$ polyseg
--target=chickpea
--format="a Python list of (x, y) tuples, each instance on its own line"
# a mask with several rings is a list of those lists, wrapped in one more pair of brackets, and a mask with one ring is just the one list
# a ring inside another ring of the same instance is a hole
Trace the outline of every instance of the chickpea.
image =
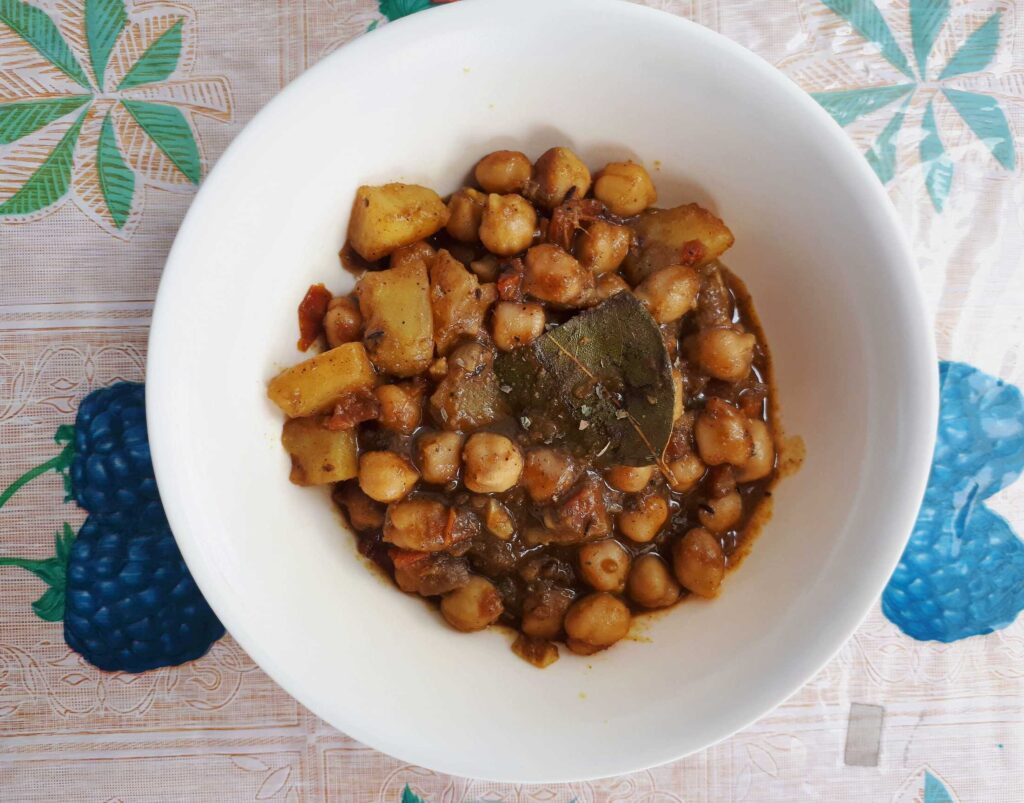
[(540, 304), (530, 303), (500, 302), (494, 308), (492, 319), (492, 335), (496, 346), (503, 351), (510, 351), (519, 346), (529, 344), (543, 333), (546, 319), (544, 309)]
[(435, 552), (443, 550), (450, 546), (451, 537), (449, 523), (450, 509), (440, 502), (428, 499), (416, 498), (397, 501), (388, 505), (382, 536), (384, 541), (402, 549), (424, 552)]
[(378, 420), (383, 427), (404, 434), (410, 434), (420, 426), (422, 415), (423, 388), (418, 384), (410, 383), (380, 385), (374, 391), (381, 410)]
[(677, 422), (683, 414), (684, 410), (684, 402), (685, 398), (681, 371), (677, 368), (673, 368), (671, 373), (673, 385), (673, 422)]
[(455, 239), (461, 242), (472, 243), (478, 241), (478, 233), (487, 199), (486, 195), (472, 188), (464, 188), (451, 195), (448, 204), (449, 218), (445, 227), (447, 232)]
[(638, 543), (646, 543), (650, 541), (657, 535), (668, 519), (669, 513), (669, 506), (664, 497), (655, 494), (646, 497), (634, 498), (625, 510), (619, 513), (617, 521), (620, 532), (631, 540)]
[(436, 251), (430, 244), (422, 240), (397, 249), (392, 253), (390, 258), (389, 267), (393, 268), (403, 266), (412, 262), (420, 261), (428, 263), (435, 257)]
[(345, 343), (360, 340), (363, 321), (358, 305), (353, 299), (345, 296), (333, 297), (329, 304), (323, 320), (323, 327), (329, 348), (334, 348)]
[(653, 477), (656, 467), (652, 465), (639, 467), (627, 466), (614, 466), (606, 471), (605, 478), (612, 487), (627, 493), (637, 493), (643, 490)]
[(498, 434), (482, 432), (473, 434), (466, 443), (463, 452), (463, 460), (465, 468), (464, 483), (469, 490), (478, 493), (498, 493), (506, 491), (515, 486), (519, 479), (523, 469), (523, 459), (518, 447), (508, 438)]
[(586, 544), (579, 549), (580, 568), (583, 579), (597, 591), (620, 592), (624, 589), (630, 566), (630, 557), (627, 551), (616, 541), (609, 539)]
[(709, 498), (716, 499), (723, 497), (737, 489), (733, 467), (727, 463), (712, 467), (708, 472), (705, 483), (706, 494)]
[(698, 508), (698, 517), (702, 526), (711, 532), (720, 533), (732, 529), (741, 519), (743, 510), (742, 499), (738, 491), (732, 491), (719, 498), (708, 500)]
[(697, 273), (692, 267), (677, 265), (663, 268), (650, 275), (639, 284), (635, 291), (636, 295), (644, 304), (658, 323), (668, 323), (676, 320), (695, 308), (700, 285), (700, 280)]
[(587, 167), (574, 152), (566, 148), (557, 147), (548, 150), (538, 159), (533, 168), (533, 181), (536, 186), (533, 196), (534, 202), (547, 209), (553, 209), (561, 204), (570, 190), (575, 187), (575, 197), (582, 198), (591, 186), (591, 175)]
[(523, 612), (520, 628), (526, 635), (534, 638), (555, 639), (561, 631), (566, 612), (573, 600), (571, 591), (557, 586), (529, 594), (523, 601)]
[(531, 176), (531, 163), (526, 155), (518, 151), (500, 150), (484, 156), (476, 165), (474, 175), (478, 184), (488, 193), (516, 193), (522, 190)]
[(470, 632), (484, 629), (499, 618), (504, 609), (501, 597), (494, 585), (481, 576), (472, 576), (467, 585), (444, 594), (441, 603), (441, 612), (446, 621), (455, 629), (465, 632)]
[(592, 222), (579, 237), (576, 247), (577, 255), (581, 263), (595, 274), (600, 275), (616, 270), (621, 265), (628, 253), (633, 237), (632, 232), (628, 227), (614, 224), (599, 219)]
[(706, 467), (702, 461), (695, 455), (691, 453), (675, 460), (668, 464), (668, 470), (666, 480), (670, 488), (674, 491), (682, 493), (690, 490), (699, 482), (705, 473)]
[(555, 244), (542, 244), (530, 248), (526, 254), (523, 287), (524, 292), (542, 301), (568, 306), (574, 306), (580, 301), (586, 292), (594, 287), (593, 274), (582, 266), (575, 258)]
[(393, 452), (387, 451), (370, 451), (362, 454), (359, 459), (358, 472), (358, 483), (363, 492), (373, 499), (380, 502), (394, 502), (404, 497), (412, 490), (419, 478), (418, 472), (405, 458)]
[(583, 654), (589, 654), (608, 647), (625, 637), (628, 633), (630, 625), (630, 614), (626, 605), (616, 597), (606, 592), (595, 592), (577, 601), (569, 608), (564, 621), (564, 627), (569, 638), (567, 644), (572, 651)]
[(770, 430), (766, 423), (759, 419), (750, 419), (748, 425), (753, 446), (751, 457), (736, 472), (736, 480), (740, 482), (748, 482), (765, 478), (771, 473), (774, 467), (775, 452), (774, 443)]
[(596, 296), (601, 302), (620, 292), (627, 291), (631, 289), (627, 282), (617, 273), (608, 273), (599, 278), (596, 285)]
[(454, 432), (429, 432), (419, 437), (417, 444), (418, 460), (423, 481), (437, 485), (444, 485), (456, 479), (460, 468), (463, 436)]
[(715, 328), (701, 331), (695, 338), (694, 344), (697, 361), (703, 370), (715, 378), (727, 382), (737, 382), (743, 379), (750, 373), (757, 338), (751, 333), (742, 333), (730, 328)]
[(500, 272), (500, 263), (497, 257), (490, 254), (486, 254), (480, 258), (471, 261), (469, 266), (471, 271), (477, 276), (480, 282), (487, 283), (494, 282), (498, 279)]
[(568, 489), (575, 479), (575, 468), (573, 462), (569, 456), (557, 450), (546, 447), (531, 448), (527, 453), (521, 481), (533, 501), (538, 503), (550, 501)]
[(648, 553), (638, 557), (634, 562), (627, 581), (626, 591), (628, 595), (636, 604), (649, 609), (668, 607), (677, 601), (681, 592), (681, 588), (669, 568), (657, 553)]
[(479, 228), (479, 237), (484, 246), (491, 252), (499, 256), (511, 256), (527, 249), (532, 243), (537, 223), (536, 211), (528, 201), (519, 195), (502, 195), (492, 194), (488, 197)]
[(704, 528), (697, 527), (688, 531), (681, 540), (673, 546), (673, 567), (676, 578), (683, 587), (700, 596), (709, 598), (716, 596), (725, 573), (726, 558), (717, 539)]
[(727, 463), (737, 466), (744, 466), (753, 455), (753, 446), (750, 428), (750, 420), (731, 404), (719, 398), (711, 398), (697, 419), (694, 430), (695, 438), (700, 456), (705, 463), (712, 465)]
[(657, 199), (657, 192), (650, 176), (643, 166), (632, 162), (612, 162), (597, 174), (594, 184), (594, 196), (608, 207), (612, 213), (621, 217), (632, 217), (655, 203)]

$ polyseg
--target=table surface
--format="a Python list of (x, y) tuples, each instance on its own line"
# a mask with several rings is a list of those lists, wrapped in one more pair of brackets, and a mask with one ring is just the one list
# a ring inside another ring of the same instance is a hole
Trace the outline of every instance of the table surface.
[(196, 661), (137, 674), (99, 671), (67, 645), (60, 621), (68, 546), (62, 540), (54, 558), (54, 532), (78, 532), (87, 513), (64, 495), (74, 482), (61, 455), (83, 398), (108, 385), (144, 381), (147, 329), (166, 253), (201, 178), (251, 116), (294, 76), (346, 42), (407, 13), (431, 13), (429, 0), (179, 0), (0, 0), (0, 494), (0, 546), (0, 799), (16, 801), (307, 800), (368, 801), (880, 801), (1020, 803), (1024, 798), (1024, 617), (1024, 545), (1017, 536), (1024, 524), (1024, 410), (1024, 195), (1020, 147), (1024, 121), (1024, 4), (1009, 0), (649, 0), (647, 4), (718, 30), (776, 65), (820, 101), (866, 154), (911, 234), (934, 321), (942, 372), (942, 423), (932, 482), (908, 552), (881, 602), (831, 663), (787, 702), (732, 738), (673, 764), (621, 778), (548, 787), (494, 784), (437, 775), (366, 748), (321, 722), (276, 686), (227, 635)]

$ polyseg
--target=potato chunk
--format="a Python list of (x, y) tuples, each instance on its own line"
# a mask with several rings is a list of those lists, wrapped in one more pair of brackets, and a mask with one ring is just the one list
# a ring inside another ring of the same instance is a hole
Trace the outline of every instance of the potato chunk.
[(438, 354), (444, 355), (462, 335), (475, 337), (480, 330), (487, 310), (497, 297), (496, 285), (490, 283), (481, 285), (476, 275), (470, 272), (446, 250), (440, 250), (430, 269), (431, 297), (435, 340)]
[(623, 271), (630, 284), (637, 285), (651, 273), (670, 265), (701, 266), (721, 256), (734, 242), (733, 234), (720, 218), (698, 205), (692, 203), (666, 210), (650, 209), (641, 214), (634, 225), (640, 246), (626, 257)]
[(367, 273), (360, 280), (356, 292), (364, 322), (364, 340), (370, 359), (379, 370), (397, 376), (414, 376), (427, 368), (433, 357), (434, 347), (432, 313), (427, 269), (424, 261), (411, 261), (398, 267)]
[(348, 230), (349, 241), (356, 252), (366, 260), (375, 261), (389, 254), (398, 248), (429, 237), (446, 225), (448, 218), (448, 209), (436, 192), (423, 186), (397, 183), (380, 186), (361, 186), (357, 191)]
[(357, 475), (357, 449), (354, 429), (334, 431), (322, 427), (319, 420), (312, 418), (286, 420), (283, 428), (282, 443), (291, 456), (292, 462), (291, 481), (299, 486), (318, 485), (344, 481)]
[(302, 362), (283, 371), (270, 382), (268, 388), (268, 397), (290, 418), (305, 417), (330, 410), (339, 398), (354, 391), (371, 387), (376, 377), (362, 343), (346, 343)]

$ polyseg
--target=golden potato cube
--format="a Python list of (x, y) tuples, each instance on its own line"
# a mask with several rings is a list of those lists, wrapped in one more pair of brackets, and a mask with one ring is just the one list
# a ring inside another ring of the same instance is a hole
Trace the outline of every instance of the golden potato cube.
[(404, 246), (429, 237), (446, 225), (449, 214), (447, 207), (438, 194), (429, 188), (411, 184), (392, 183), (381, 186), (361, 186), (357, 191), (348, 230), (348, 239), (355, 251), (366, 260), (375, 261)]
[(350, 479), (356, 476), (358, 464), (356, 438), (354, 429), (332, 431), (323, 427), (318, 419), (312, 418), (286, 420), (283, 428), (282, 443), (292, 458), (291, 482), (303, 486), (327, 484)]
[(496, 286), (492, 283), (481, 285), (476, 275), (468, 270), (446, 250), (441, 250), (433, 260), (430, 270), (431, 293), (434, 333), (438, 354), (444, 355), (459, 338), (465, 335), (475, 337), (481, 329), (487, 310), (497, 297)]
[(665, 267), (679, 264), (697, 266), (706, 264), (720, 257), (734, 242), (733, 234), (720, 218), (697, 204), (693, 203), (669, 209), (650, 209), (641, 214), (634, 225), (640, 247), (632, 250), (624, 262), (623, 271), (628, 281), (635, 286), (652, 273)]
[(428, 367), (434, 356), (433, 325), (429, 283), (426, 264), (421, 260), (415, 260), (387, 270), (367, 272), (360, 280), (356, 292), (364, 322), (364, 341), (371, 360), (380, 371), (396, 376), (414, 376)]
[(329, 411), (340, 397), (353, 391), (371, 387), (375, 380), (375, 374), (362, 342), (353, 342), (344, 344), (306, 360), (281, 372), (268, 385), (267, 395), (289, 418), (298, 418)]

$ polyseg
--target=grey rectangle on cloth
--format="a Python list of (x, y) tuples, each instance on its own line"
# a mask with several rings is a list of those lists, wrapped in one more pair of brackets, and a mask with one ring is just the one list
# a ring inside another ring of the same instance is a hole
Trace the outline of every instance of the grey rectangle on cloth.
[(849, 766), (878, 766), (884, 708), (876, 705), (857, 703), (851, 703), (844, 759), (845, 764)]

